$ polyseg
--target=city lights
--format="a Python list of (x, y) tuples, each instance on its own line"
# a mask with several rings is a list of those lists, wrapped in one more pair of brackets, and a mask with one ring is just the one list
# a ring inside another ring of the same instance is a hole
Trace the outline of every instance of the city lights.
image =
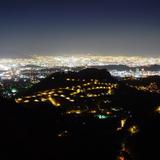
[[(1, 59), (0, 64), (0, 70), (4, 72), (0, 72), (0, 78), (3, 79), (10, 79), (15, 75), (20, 76), (18, 77), (24, 78), (25, 77), (24, 73), (30, 71), (37, 71), (43, 68), (67, 67), (71, 68), (78, 67), (88, 67), (95, 66), (116, 65), (125, 65), (131, 67), (139, 67), (143, 65), (144, 66), (156, 65), (160, 65), (160, 58), (156, 58), (150, 57), (152, 58), (138, 57), (131, 57), (117, 56), (119, 57), (111, 56), (94, 56), (88, 55), (84, 56), (72, 56), (71, 57), (67, 56), (33, 56), (30, 58), (17, 58), (13, 59), (9, 58), (5, 58)], [(130, 76), (136, 77), (154, 75), (160, 75), (160, 71), (145, 71), (144, 69), (140, 70), (138, 69), (135, 71), (131, 70), (127, 71), (128, 70), (118, 71), (113, 69), (109, 71), (111, 72), (111, 74), (115, 76), (125, 77)], [(39, 75), (40, 78), (44, 78), (44, 75), (40, 74), (42, 75)], [(70, 81), (74, 81), (74, 79), (73, 79)], [(66, 71), (66, 69), (63, 70)], [(69, 79), (69, 78), (67, 80), (71, 80)]]

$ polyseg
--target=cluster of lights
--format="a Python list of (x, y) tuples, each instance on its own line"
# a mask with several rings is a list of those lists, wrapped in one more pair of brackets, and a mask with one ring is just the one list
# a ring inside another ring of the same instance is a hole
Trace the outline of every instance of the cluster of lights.
[[(0, 70), (2, 71), (0, 74), (0, 78), (3, 79), (11, 79), (16, 76), (20, 78), (28, 78), (28, 76), (23, 73), (28, 72), (33, 70), (37, 71), (43, 68), (48, 69), (53, 68), (60, 67), (64, 69), (65, 72), (65, 67), (73, 68), (76, 67), (89, 67), (94, 66), (115, 65), (125, 65), (131, 67), (138, 67), (144, 65), (142, 66), (156, 65), (154, 64), (160, 65), (160, 58), (155, 58), (135, 57), (127, 57), (121, 56), (117, 57), (107, 56), (95, 56), (88, 55), (84, 56), (37, 56), (33, 56), (29, 58), (18, 58), (14, 59), (8, 58), (4, 59), (0, 59)], [(135, 77), (146, 77), (152, 75), (160, 75), (160, 71), (153, 71), (135, 70), (137, 71), (129, 70), (130, 71), (126, 70), (121, 71), (115, 70), (110, 70), (110, 72), (113, 76), (128, 77), (132, 76)], [(38, 78), (43, 78), (47, 76), (46, 72), (43, 74), (38, 74)]]
[(160, 71), (150, 71), (146, 70), (146, 71), (143, 69), (139, 71), (135, 70), (137, 71), (131, 70), (125, 70), (121, 71), (114, 69), (112, 70), (110, 70), (111, 75), (118, 77), (131, 77), (138, 78), (143, 77), (144, 78), (149, 76), (153, 76), (157, 75), (160, 76)]
[(133, 67), (141, 66), (142, 64), (146, 66), (149, 65), (160, 64), (160, 58), (146, 57), (134, 57), (120, 56), (114, 57), (116, 56), (100, 56), (84, 55), (82, 56), (33, 56), (29, 58), (15, 58), (13, 59), (9, 58), (1, 59), (0, 65), (0, 69), (6, 70), (20, 66), (33, 65), (46, 67), (63, 66), (71, 67), (82, 66), (92, 66), (99, 65), (97, 66), (104, 65), (121, 65), (121, 64)]
[(149, 92), (158, 93), (159, 95), (160, 91), (159, 88), (155, 82), (154, 83), (150, 83), (150, 84), (145, 86), (141, 85), (138, 86), (134, 85), (127, 85), (129, 86), (136, 89), (140, 91)]
[[(51, 102), (52, 105), (56, 107), (62, 106), (61, 105), (61, 103), (66, 102), (64, 101), (75, 102), (76, 97), (83, 98), (91, 98), (98, 97), (106, 95), (112, 95), (114, 91), (118, 86), (118, 84), (116, 83), (108, 83), (100, 82), (99, 80), (95, 79), (96, 80), (91, 79), (89, 80), (83, 79), (80, 84), (75, 85), (71, 86), (67, 86), (62, 88), (58, 88), (49, 90), (42, 91), (30, 96), (21, 97), (16, 99), (15, 98), (16, 103), (27, 103), (32, 102), (36, 103), (43, 102)], [(67, 78), (66, 77), (66, 81), (73, 81), (80, 82), (80, 79), (76, 79), (72, 78), (73, 79)], [(60, 103), (58, 99), (62, 99), (60, 101)], [(96, 92), (99, 91), (101, 92)]]

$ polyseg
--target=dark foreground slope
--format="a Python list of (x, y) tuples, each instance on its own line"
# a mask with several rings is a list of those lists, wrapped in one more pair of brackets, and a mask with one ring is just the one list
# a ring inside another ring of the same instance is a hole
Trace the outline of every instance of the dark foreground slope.
[[(113, 125), (106, 120), (100, 121), (96, 119), (85, 119), (85, 125), (83, 122), (84, 120), (80, 118), (75, 119), (75, 117), (69, 119), (62, 117), (58, 110), (51, 109), (49, 106), (42, 110), (38, 110), (24, 109), (17, 105), (12, 102), (7, 104), (1, 101), (1, 122), (0, 145), (2, 148), (0, 152), (0, 159), (11, 159), (15, 158), (22, 159), (26, 158), (29, 159), (35, 158), (36, 159), (67, 159), (65, 158), (74, 159), (82, 158), (84, 159), (88, 157), (93, 159), (95, 156), (102, 157), (106, 157), (110, 159), (115, 159), (119, 151), (120, 147), (120, 143), (122, 139), (120, 135), (116, 133), (112, 132)], [(4, 106), (6, 111), (2, 111)]]
[[(0, 98), (0, 125), (1, 129), (0, 136), (0, 145), (2, 149), (0, 151), (0, 159), (34, 159), (93, 159), (96, 157), (100, 159), (116, 160), (122, 148), (125, 143), (127, 152), (121, 155), (127, 160), (131, 159), (136, 160), (157, 159), (154, 157), (159, 156), (158, 150), (160, 123), (159, 114), (154, 112), (155, 108), (160, 104), (160, 96), (157, 94), (139, 92), (134, 89), (130, 88), (123, 83), (119, 82), (113, 78), (106, 71), (107, 77), (104, 70), (98, 71), (100, 70), (89, 70), (78, 73), (71, 73), (63, 75), (60, 73), (56, 73), (59, 78), (57, 79), (55, 74), (49, 77), (39, 84), (31, 91), (26, 92), (31, 94), (48, 89), (52, 89), (56, 87), (66, 87), (66, 85), (74, 85), (78, 82), (72, 81), (66, 81), (65, 78), (74, 79), (88, 79), (87, 84), (90, 79), (98, 79), (104, 83), (118, 83), (118, 86), (111, 95), (107, 95), (96, 98), (91, 97), (91, 100), (87, 100), (82, 102), (81, 106), (77, 105), (77, 102), (73, 103), (69, 103), (67, 107), (71, 105), (75, 105), (74, 108), (84, 106), (88, 102), (100, 108), (102, 114), (102, 109), (114, 108), (116, 105), (116, 109), (123, 108), (125, 114), (127, 110), (127, 116), (123, 116), (120, 110), (117, 114), (107, 115), (105, 120), (103, 113), (98, 119), (97, 115), (93, 116), (88, 116), (88, 114), (82, 114), (65, 115), (65, 105), (59, 108), (54, 107), (51, 103), (38, 104), (36, 108), (32, 103), (26, 104), (21, 103), (17, 104), (13, 101)], [(138, 125), (138, 133), (131, 136), (128, 132), (128, 128), (133, 125)], [(121, 118), (128, 118), (124, 129), (119, 131), (116, 130), (120, 125)], [(100, 102), (109, 100), (109, 104), (98, 103), (91, 103), (93, 99)], [(131, 117), (128, 117), (128, 110)]]

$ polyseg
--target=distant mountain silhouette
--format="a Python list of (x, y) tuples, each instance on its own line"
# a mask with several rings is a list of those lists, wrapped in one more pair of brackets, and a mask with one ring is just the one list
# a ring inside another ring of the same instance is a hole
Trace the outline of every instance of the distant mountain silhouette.
[(57, 72), (50, 75), (37, 84), (36, 84), (31, 88), (28, 90), (24, 92), (19, 94), (18, 96), (21, 95), (25, 95), (40, 91), (49, 89), (54, 88), (68, 86), (75, 84), (77, 83), (75, 82), (66, 82), (67, 77), (68, 78), (73, 79), (81, 79), (79, 80), (85, 79), (86, 81), (92, 79), (97, 79), (102, 80), (106, 82), (117, 82), (117, 80), (113, 77), (111, 75), (106, 69), (86, 68), (88, 69), (81, 70), (78, 72), (66, 72), (68, 73), (62, 72)]
[(110, 65), (96, 66), (91, 66), (99, 69), (115, 70), (122, 71), (126, 70), (127, 71), (131, 70), (136, 71), (137, 67), (139, 70), (145, 69), (143, 70), (150, 71), (160, 71), (160, 65), (152, 65), (142, 66), (144, 65), (135, 67), (128, 67), (130, 66), (119, 64), (121, 65)]
[(105, 69), (87, 68), (88, 69), (81, 70), (78, 72), (66, 72), (68, 73), (62, 72), (57, 72), (52, 74), (46, 78), (41, 81), (40, 83), (36, 84), (31, 88), (23, 93), (20, 93), (20, 96), (31, 95), (35, 93), (40, 91), (44, 91), (50, 89), (59, 88), (68, 86), (72, 86), (76, 85), (81, 84), (81, 82), (75, 81), (66, 81), (67, 78), (72, 79), (81, 80), (85, 79), (87, 81), (91, 79), (97, 79), (103, 81), (107, 83), (116, 83), (118, 84), (118, 88), (114, 90), (114, 94), (106, 97), (112, 101), (113, 105), (121, 106), (125, 107), (125, 108), (133, 111), (140, 119), (142, 113), (145, 114), (149, 113), (153, 109), (152, 107), (157, 105), (159, 101), (160, 95), (155, 93), (145, 93), (141, 91), (139, 91), (126, 85), (126, 83), (132, 83), (139, 84), (139, 83), (143, 84), (151, 82), (160, 82), (160, 78), (157, 76), (150, 77), (140, 80), (133, 80), (119, 81), (113, 77), (112, 77), (110, 73)]
[(92, 79), (92, 78), (97, 79), (95, 78), (100, 79), (104, 79), (109, 82), (109, 81), (111, 82), (116, 80), (111, 76), (111, 74), (105, 69), (100, 69), (92, 68), (89, 68), (79, 71), (77, 75), (78, 77), (79, 78)]

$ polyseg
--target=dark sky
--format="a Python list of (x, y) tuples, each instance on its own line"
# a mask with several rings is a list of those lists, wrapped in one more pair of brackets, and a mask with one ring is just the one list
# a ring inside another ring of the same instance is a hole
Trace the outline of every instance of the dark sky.
[(143, 56), (160, 56), (160, 4), (159, 0), (83, 0), (39, 0), (20, 0), (22, 1), (14, 0), (0, 0), (0, 56), (18, 56), (38, 54), (41, 55), (70, 55), (90, 53), (96, 55), (125, 55), (134, 56), (138, 55)]

